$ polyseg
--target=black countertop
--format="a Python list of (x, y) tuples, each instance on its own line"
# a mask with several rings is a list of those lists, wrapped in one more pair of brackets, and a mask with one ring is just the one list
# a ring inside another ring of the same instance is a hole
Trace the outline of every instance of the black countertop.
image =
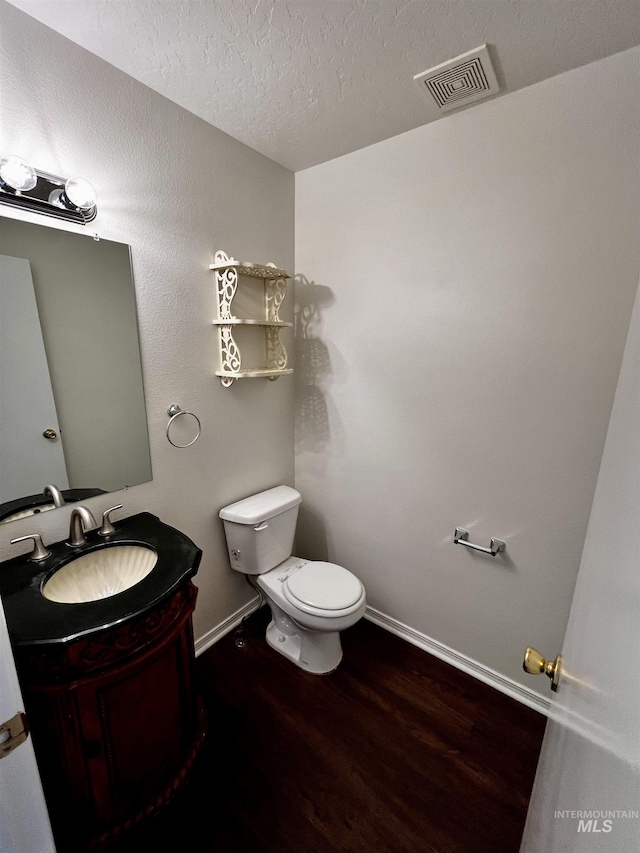
[[(186, 535), (162, 522), (154, 515), (143, 512), (115, 522), (116, 532), (107, 537), (99, 537), (95, 531), (87, 535), (87, 544), (73, 549), (65, 541), (46, 545), (52, 555), (40, 563), (30, 562), (25, 555), (0, 563), (0, 589), (11, 641), (14, 646), (71, 642), (79, 637), (102, 630), (144, 614), (172, 595), (189, 578), (196, 574), (203, 553)], [(150, 546), (158, 555), (157, 562), (149, 575), (129, 589), (108, 598), (84, 603), (64, 604), (48, 600), (41, 593), (42, 587), (52, 574), (70, 561), (84, 554), (113, 544), (140, 544)]]

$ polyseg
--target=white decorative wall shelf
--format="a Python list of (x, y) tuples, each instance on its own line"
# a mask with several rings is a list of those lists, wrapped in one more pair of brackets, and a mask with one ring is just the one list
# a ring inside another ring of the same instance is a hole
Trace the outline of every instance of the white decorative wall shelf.
[[(279, 337), (281, 327), (292, 327), (293, 323), (280, 320), (279, 311), (286, 295), (286, 280), (292, 278), (287, 272), (270, 263), (262, 264), (240, 262), (218, 250), (209, 268), (215, 272), (218, 309), (218, 318), (212, 322), (218, 327), (220, 369), (215, 372), (224, 387), (230, 387), (236, 379), (261, 377), (276, 380), (280, 375), (290, 374), (294, 371), (287, 367), (287, 352)], [(264, 289), (264, 319), (241, 319), (234, 316), (231, 309), (233, 300), (237, 290), (239, 276), (263, 280)], [(233, 326), (263, 327), (265, 339), (266, 365), (259, 368), (243, 368), (240, 349), (233, 336)]]

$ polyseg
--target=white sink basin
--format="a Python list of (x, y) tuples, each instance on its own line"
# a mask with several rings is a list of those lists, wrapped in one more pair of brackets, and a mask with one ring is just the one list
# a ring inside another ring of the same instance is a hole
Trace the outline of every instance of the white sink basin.
[(107, 598), (125, 591), (143, 580), (153, 570), (158, 558), (156, 552), (150, 548), (138, 545), (121, 544), (104, 547), (80, 556), (66, 564), (51, 576), (42, 589), (45, 598), (60, 603), (84, 603)]
[(0, 524), (8, 523), (8, 522), (35, 515), (44, 512), (56, 509), (55, 504), (51, 503), (17, 511), (14, 513), (1, 519), (0, 520)]

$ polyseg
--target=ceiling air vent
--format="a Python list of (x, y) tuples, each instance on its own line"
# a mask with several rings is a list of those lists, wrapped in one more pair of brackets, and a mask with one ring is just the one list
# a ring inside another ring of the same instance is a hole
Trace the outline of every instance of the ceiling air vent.
[(433, 112), (443, 113), (465, 106), (481, 99), (491, 97), (499, 91), (499, 86), (486, 44), (415, 76), (414, 80), (430, 103), (437, 108)]

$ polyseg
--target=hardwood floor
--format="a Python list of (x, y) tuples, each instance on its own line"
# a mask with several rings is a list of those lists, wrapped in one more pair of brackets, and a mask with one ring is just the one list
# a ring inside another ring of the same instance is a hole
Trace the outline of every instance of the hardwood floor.
[(192, 851), (199, 853), (289, 853), (517, 853), (546, 720), (541, 715), (365, 620), (343, 633), (344, 658), (338, 670), (325, 676), (307, 674), (267, 646), (264, 635), (269, 613), (263, 607), (246, 624), (247, 647), (238, 649), (232, 633), (198, 658), (200, 689), (210, 714), (208, 739), (188, 786), (163, 813), (113, 848), (113, 853)]

